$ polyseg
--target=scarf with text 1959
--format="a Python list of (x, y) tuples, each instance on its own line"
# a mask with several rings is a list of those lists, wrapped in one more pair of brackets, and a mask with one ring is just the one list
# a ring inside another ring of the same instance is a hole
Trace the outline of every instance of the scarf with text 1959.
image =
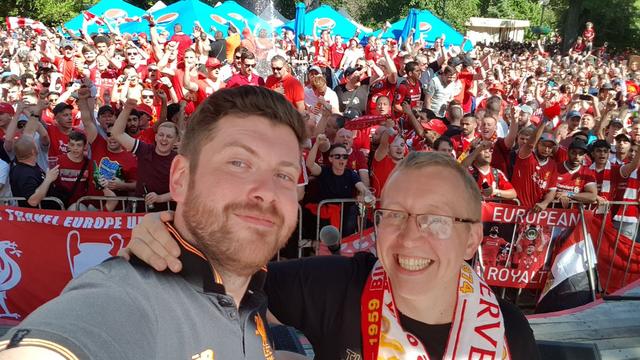
[(628, 206), (621, 205), (613, 218), (613, 220), (624, 222), (634, 223), (638, 222), (638, 217), (639, 213), (638, 206), (634, 204), (638, 202), (638, 190), (640, 185), (640, 181), (638, 179), (638, 171), (636, 168), (627, 179), (627, 186), (622, 196), (622, 201), (627, 202), (631, 202), (635, 205), (626, 205)]
[[(443, 359), (468, 359), (485, 356), (496, 359), (510, 359), (505, 335), (504, 322), (497, 299), (488, 285), (474, 272), (470, 266), (464, 263), (460, 271), (456, 305), (449, 337)], [(400, 321), (399, 314), (394, 302), (391, 285), (382, 264), (379, 260), (373, 268), (366, 283), (361, 300), (361, 329), (364, 360), (409, 359), (428, 360), (429, 356), (423, 344), (413, 335), (403, 330)]]
[[(605, 167), (602, 171), (602, 181), (598, 186), (598, 195), (607, 200), (612, 201), (611, 194), (611, 163), (607, 160)], [(596, 210), (596, 214), (604, 214), (606, 210), (606, 206), (599, 206)], [(600, 171), (597, 171), (595, 162), (588, 168), (591, 170), (597, 175)]]

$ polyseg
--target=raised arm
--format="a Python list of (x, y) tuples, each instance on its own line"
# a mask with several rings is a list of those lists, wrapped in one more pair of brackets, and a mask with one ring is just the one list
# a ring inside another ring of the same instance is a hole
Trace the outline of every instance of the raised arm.
[(90, 89), (84, 87), (78, 90), (78, 96), (79, 98), (77, 102), (79, 110), (81, 115), (81, 119), (87, 139), (88, 143), (93, 143), (98, 135), (98, 130), (93, 117), (93, 110), (89, 103), (89, 99), (91, 95)]
[(316, 176), (320, 175), (323, 169), (316, 163), (316, 159), (318, 152), (318, 147), (322, 144), (320, 143), (328, 142), (328, 140), (324, 134), (321, 134), (316, 137), (316, 141), (313, 145), (306, 159), (306, 165), (311, 175)]
[(137, 105), (137, 100), (133, 98), (129, 98), (125, 103), (111, 130), (111, 136), (115, 138), (127, 151), (131, 152), (134, 148), (136, 140), (125, 132), (125, 130), (128, 118), (131, 112)]

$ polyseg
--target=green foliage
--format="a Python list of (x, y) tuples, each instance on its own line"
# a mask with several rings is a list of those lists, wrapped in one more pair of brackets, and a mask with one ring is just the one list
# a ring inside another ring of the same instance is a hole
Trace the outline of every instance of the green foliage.
[(0, 17), (11, 16), (18, 16), (29, 17), (41, 21), (46, 24), (52, 25), (56, 25), (69, 20), (75, 16), (81, 11), (94, 4), (97, 0), (80, 1), (72, 0), (4, 0), (0, 6)]

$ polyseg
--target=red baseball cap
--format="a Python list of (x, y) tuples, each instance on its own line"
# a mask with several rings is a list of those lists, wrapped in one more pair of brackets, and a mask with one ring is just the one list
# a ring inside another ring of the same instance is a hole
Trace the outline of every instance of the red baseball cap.
[(2, 103), (0, 103), (0, 114), (8, 113), (9, 114), (13, 116), (14, 114), (15, 116), (15, 111), (12, 106), (11, 104), (4, 102)]
[(206, 68), (214, 69), (219, 68), (223, 65), (222, 64), (217, 58), (213, 57), (209, 57), (206, 62), (205, 67), (206, 65)]
[(139, 113), (146, 113), (148, 116), (153, 117), (153, 109), (148, 105), (144, 104), (140, 104), (134, 109)]
[(488, 91), (497, 91), (503, 94), (505, 94), (505, 90), (503, 85), (501, 85), (503, 84), (498, 82), (493, 84), (489, 87)]
[(435, 132), (442, 136), (447, 130), (448, 129), (446, 125), (442, 120), (436, 119), (429, 120), (431, 121), (421, 123), (423, 128), (426, 130), (430, 130)]

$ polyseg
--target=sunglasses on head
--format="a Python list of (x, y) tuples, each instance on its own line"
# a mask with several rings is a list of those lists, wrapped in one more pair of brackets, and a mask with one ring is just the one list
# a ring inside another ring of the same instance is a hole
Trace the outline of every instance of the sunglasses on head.
[(350, 157), (349, 156), (348, 154), (334, 154), (329, 156), (335, 159), (341, 159), (346, 160)]

